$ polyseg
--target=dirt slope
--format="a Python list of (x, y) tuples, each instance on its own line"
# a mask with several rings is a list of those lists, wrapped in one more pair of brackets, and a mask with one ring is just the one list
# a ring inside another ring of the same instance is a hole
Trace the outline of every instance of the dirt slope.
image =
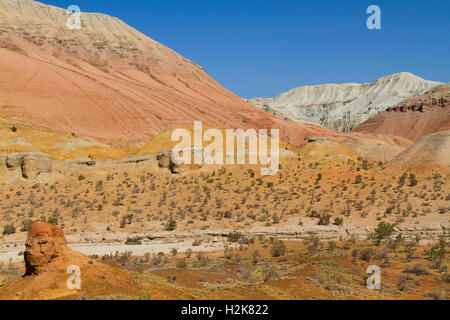
[(393, 165), (398, 165), (409, 168), (420, 169), (436, 169), (443, 168), (450, 169), (450, 131), (442, 131), (422, 137), (392, 160)]

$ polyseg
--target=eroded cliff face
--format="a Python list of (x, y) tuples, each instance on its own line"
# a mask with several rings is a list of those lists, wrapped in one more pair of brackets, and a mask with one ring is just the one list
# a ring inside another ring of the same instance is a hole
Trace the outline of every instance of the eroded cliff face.
[(373, 132), (404, 137), (412, 141), (414, 141), (422, 137), (436, 132), (450, 130), (450, 84), (444, 84), (430, 90), (424, 94), (404, 101), (399, 104), (384, 111), (372, 117), (353, 130), (356, 132)]
[(427, 91), (441, 83), (425, 80), (410, 73), (404, 72), (383, 77), (372, 83), (366, 84), (349, 83), (345, 84), (331, 84), (312, 86), (298, 87), (271, 99), (256, 98), (248, 101), (260, 108), (282, 118), (297, 121), (306, 121), (318, 124), (333, 129), (346, 132), (350, 131), (372, 116), (393, 106), (404, 100)]

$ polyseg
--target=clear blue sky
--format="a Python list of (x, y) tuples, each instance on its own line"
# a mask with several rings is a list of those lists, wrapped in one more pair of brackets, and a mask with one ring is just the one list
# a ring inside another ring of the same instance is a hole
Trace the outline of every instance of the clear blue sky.
[[(260, 96), (268, 97), (277, 95), (294, 87), (321, 83), (370, 82), (384, 75), (404, 71), (408, 71), (427, 79), (445, 82), (450, 81), (450, 1), (446, 0), (292, 0), (72, 0), (42, 0), (41, 2), (65, 8), (72, 4), (80, 5), (82, 11), (107, 13), (118, 18), (205, 68), (208, 73), (231, 91), (245, 98)], [(371, 30), (366, 29), (367, 7), (372, 4), (380, 5), (382, 17), (382, 30)]]

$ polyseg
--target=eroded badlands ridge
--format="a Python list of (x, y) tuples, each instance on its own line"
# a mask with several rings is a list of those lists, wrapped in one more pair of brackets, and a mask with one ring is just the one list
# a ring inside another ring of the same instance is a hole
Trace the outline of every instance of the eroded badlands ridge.
[(372, 117), (357, 127), (353, 132), (372, 132), (400, 136), (408, 139), (414, 141), (423, 136), (440, 131), (450, 130), (450, 84), (443, 84), (428, 91), (424, 94), (411, 98)]

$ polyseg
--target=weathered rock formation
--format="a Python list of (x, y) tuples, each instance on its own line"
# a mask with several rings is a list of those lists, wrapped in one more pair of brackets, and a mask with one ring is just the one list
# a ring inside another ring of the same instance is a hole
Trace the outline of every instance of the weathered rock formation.
[[(26, 271), (23, 277), (16, 281), (3, 284), (0, 291), (0, 300), (59, 299), (78, 299), (81, 292), (93, 298), (101, 294), (120, 294), (135, 297), (139, 286), (130, 274), (97, 261), (67, 247), (65, 235), (61, 229), (45, 222), (35, 222), (29, 229), (24, 256)], [(79, 269), (78, 278), (79, 287), (68, 287), (68, 283), (74, 284), (69, 267)]]
[[(182, 152), (191, 152), (191, 164), (176, 164), (173, 159), (172, 150), (168, 151), (159, 152), (156, 156), (157, 161), (160, 168), (166, 168), (170, 170), (174, 174), (180, 173), (184, 171), (189, 170), (198, 169), (202, 167), (201, 165), (194, 164), (194, 160), (193, 155), (196, 148), (187, 148)], [(200, 148), (202, 153), (204, 148)]]
[(155, 158), (153, 156), (149, 154), (143, 154), (141, 155), (132, 155), (124, 158), (118, 161), (117, 163), (121, 165), (122, 164), (136, 164), (149, 161)]
[(66, 240), (63, 231), (54, 225), (43, 222), (35, 222), (30, 228), (28, 232), (28, 237), (26, 243), (26, 249), (24, 253), (24, 257), (26, 270), (25, 275), (36, 275), (43, 271), (50, 264), (56, 259), (61, 257), (66, 254), (69, 250), (66, 245)]
[(82, 157), (78, 157), (74, 159), (69, 161), (70, 166), (71, 165), (75, 165), (82, 166), (92, 167), (96, 165), (96, 161), (90, 158)]
[(374, 132), (405, 137), (410, 140), (414, 141), (423, 136), (436, 132), (450, 130), (450, 84), (444, 84), (427, 91), (426, 93), (407, 100), (372, 117), (354, 129), (354, 132)]
[[(11, 170), (20, 169), (24, 178), (29, 179), (33, 179), (37, 178), (40, 174), (45, 173), (52, 173), (52, 162), (51, 157), (47, 155), (42, 153), (35, 152), (31, 152), (16, 153), (12, 153), (6, 156), (6, 167)], [(0, 164), (2, 162), (0, 158)]]
[(341, 84), (330, 84), (299, 87), (282, 94), (275, 98), (266, 99), (260, 98), (248, 100), (253, 104), (264, 110), (284, 119), (299, 121), (306, 121), (322, 125), (326, 127), (341, 131), (348, 132), (372, 116), (393, 106), (406, 99), (423, 93), (440, 84), (439, 82), (428, 81), (407, 72), (403, 72), (381, 78), (372, 83), (362, 84), (353, 83)]

